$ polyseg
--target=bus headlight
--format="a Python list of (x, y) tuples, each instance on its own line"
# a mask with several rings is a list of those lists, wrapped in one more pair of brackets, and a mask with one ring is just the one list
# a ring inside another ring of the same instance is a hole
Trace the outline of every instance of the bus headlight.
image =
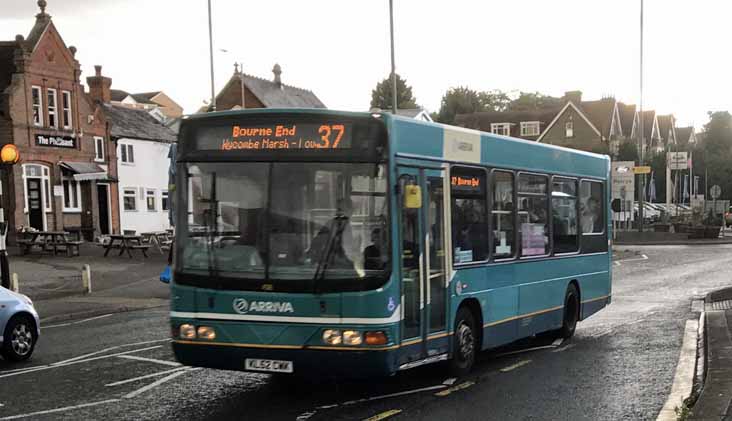
[(190, 324), (181, 324), (179, 330), (179, 334), (180, 338), (185, 339), (195, 339), (196, 337), (196, 331), (195, 326), (194, 326)]
[(338, 345), (342, 343), (342, 335), (340, 330), (334, 329), (327, 329), (323, 331), (322, 339), (324, 343), (331, 345)]
[(213, 340), (216, 338), (216, 334), (214, 328), (206, 326), (199, 326), (197, 330), (198, 339)]
[(343, 333), (343, 343), (346, 345), (358, 345), (362, 344), (362, 337), (361, 332), (354, 330), (344, 330)]

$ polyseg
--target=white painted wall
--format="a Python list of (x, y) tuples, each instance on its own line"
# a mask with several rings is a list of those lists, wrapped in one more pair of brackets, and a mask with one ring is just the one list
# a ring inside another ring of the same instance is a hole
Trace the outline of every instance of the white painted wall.
[[(170, 227), (167, 211), (162, 211), (162, 197), (161, 192), (168, 190), (168, 168), (169, 164), (168, 153), (170, 145), (165, 143), (124, 138), (120, 138), (117, 143), (118, 172), (119, 180), (119, 202), (121, 230), (134, 230), (138, 234), (143, 232), (162, 231)], [(129, 211), (124, 209), (124, 190), (133, 188), (137, 191), (135, 211)], [(134, 157), (134, 164), (122, 163), (121, 145), (133, 145)], [(153, 189), (155, 193), (155, 211), (148, 211), (145, 192), (146, 189)]]

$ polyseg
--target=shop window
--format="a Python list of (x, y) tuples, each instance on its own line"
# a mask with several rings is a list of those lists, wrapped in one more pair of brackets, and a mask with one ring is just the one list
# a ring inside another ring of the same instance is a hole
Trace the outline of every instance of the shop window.
[(157, 210), (156, 207), (156, 199), (155, 190), (150, 189), (146, 189), (146, 200), (147, 210), (153, 212)]
[(579, 246), (578, 237), (577, 196), (577, 182), (573, 179), (554, 177), (552, 184), (552, 209), (553, 241), (554, 253), (567, 253), (576, 252)]
[(518, 213), (520, 225), (521, 256), (535, 256), (546, 255), (549, 251), (548, 202), (547, 197), (548, 183), (547, 176), (531, 174), (520, 174), (518, 190)]
[(95, 136), (94, 138), (95, 146), (95, 161), (99, 162), (103, 162), (105, 158), (104, 142), (104, 138)]
[(604, 225), (603, 194), (603, 187), (601, 183), (583, 180), (581, 184), (580, 207), (581, 205), (581, 226), (583, 235), (600, 234), (604, 233)]
[(64, 129), (71, 129), (72, 127), (71, 100), (71, 93), (68, 91), (62, 91), (62, 122)]
[(486, 175), (484, 170), (475, 168), (457, 167), (452, 167), (450, 176), (451, 180), (452, 231), (453, 235), (454, 260), (456, 264), (476, 262), (487, 260), (488, 254), (487, 234), (488, 234), (486, 197), (485, 190)]
[(34, 86), (32, 88), (32, 96), (33, 118), (33, 124), (36, 126), (43, 126), (42, 98), (42, 92), (40, 87)]
[(513, 173), (504, 171), (494, 171), (492, 179), (492, 186), (491, 190), (493, 195), (492, 210), (493, 248), (492, 252), (495, 258), (508, 258), (515, 255), (515, 225), (514, 202), (514, 177)]
[(71, 178), (67, 178), (62, 181), (63, 185), (63, 212), (81, 212), (81, 194), (79, 182)]
[(162, 211), (169, 211), (169, 192), (167, 191), (162, 191), (161, 194), (161, 201)]
[(136, 200), (136, 195), (137, 191), (133, 188), (127, 188), (123, 190), (123, 207), (125, 211), (137, 211)]
[(55, 128), (59, 127), (58, 126), (57, 113), (57, 93), (55, 89), (49, 88), (47, 90), (47, 106), (48, 122), (48, 126)]

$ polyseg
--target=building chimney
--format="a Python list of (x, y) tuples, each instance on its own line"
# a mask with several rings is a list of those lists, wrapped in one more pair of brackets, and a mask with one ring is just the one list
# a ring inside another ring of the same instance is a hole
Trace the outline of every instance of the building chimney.
[(565, 102), (569, 102), (570, 101), (574, 103), (575, 105), (579, 105), (582, 99), (582, 92), (578, 90), (576, 91), (569, 91), (565, 92), (564, 97)]
[(108, 103), (111, 101), (111, 89), (112, 79), (107, 77), (102, 76), (102, 65), (95, 65), (95, 76), (87, 77), (87, 83), (89, 87), (91, 97), (95, 102)]
[(273, 71), (274, 75), (274, 82), (277, 86), (281, 88), (282, 87), (281, 76), (281, 72), (282, 74), (281, 68), (279, 64), (275, 64), (272, 71)]

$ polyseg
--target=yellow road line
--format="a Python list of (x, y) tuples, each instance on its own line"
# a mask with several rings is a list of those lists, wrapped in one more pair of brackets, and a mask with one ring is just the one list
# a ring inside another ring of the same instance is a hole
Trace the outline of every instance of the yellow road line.
[(449, 388), (439, 392), (435, 393), (435, 396), (443, 397), (448, 395), (454, 392), (468, 388), (475, 384), (475, 382), (469, 381), (457, 385)]
[(503, 368), (498, 371), (502, 372), (508, 372), (528, 364), (533, 360), (524, 360), (517, 363)]
[(381, 413), (371, 417), (365, 419), (364, 421), (380, 421), (400, 413), (403, 411), (399, 409), (393, 409), (391, 410), (385, 411)]

